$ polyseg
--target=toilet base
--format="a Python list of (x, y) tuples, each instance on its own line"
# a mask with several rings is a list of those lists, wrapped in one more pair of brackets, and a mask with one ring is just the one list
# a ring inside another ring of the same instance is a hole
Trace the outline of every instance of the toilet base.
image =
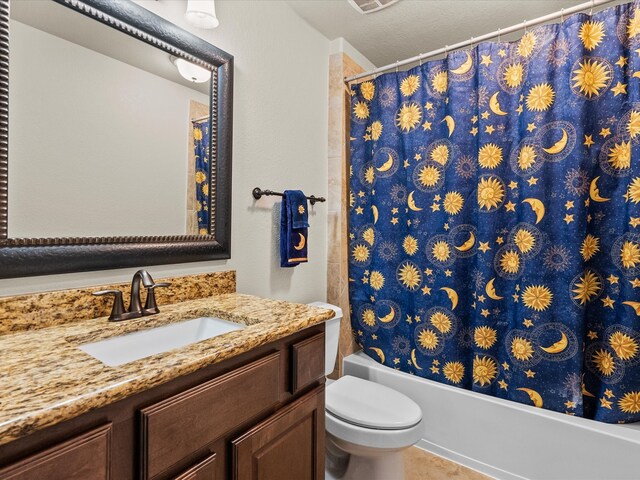
[(347, 470), (340, 480), (405, 480), (404, 461), (402, 451), (383, 454), (382, 456), (371, 457), (351, 456)]
[[(405, 480), (405, 476), (403, 452), (404, 448), (400, 449), (373, 449), (356, 445), (337, 439), (329, 434), (327, 438), (327, 453), (328, 459), (325, 474), (325, 480)], [(339, 462), (332, 461), (339, 450), (343, 457), (347, 451), (348, 458), (338, 458)], [(329, 468), (331, 464), (335, 466), (340, 464), (344, 465), (346, 460), (346, 468), (335, 469)]]

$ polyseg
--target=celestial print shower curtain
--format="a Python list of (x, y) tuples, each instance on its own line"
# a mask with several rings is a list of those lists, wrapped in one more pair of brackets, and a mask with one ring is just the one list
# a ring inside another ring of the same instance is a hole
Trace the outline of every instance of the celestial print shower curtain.
[(351, 87), (350, 292), (353, 334), (365, 353), (385, 365), (429, 379), (534, 406), (611, 423), (640, 421), (640, 4), (626, 4), (592, 14), (575, 14), (560, 23), (526, 31), (519, 41), (508, 43), (488, 42), (402, 72), (389, 73)]
[(209, 220), (210, 216), (209, 211), (209, 153), (208, 149), (209, 141), (209, 121), (204, 122), (193, 122), (193, 126), (195, 162), (195, 178), (196, 186), (195, 190), (196, 198), (196, 207), (198, 219), (198, 231), (200, 235), (209, 235)]

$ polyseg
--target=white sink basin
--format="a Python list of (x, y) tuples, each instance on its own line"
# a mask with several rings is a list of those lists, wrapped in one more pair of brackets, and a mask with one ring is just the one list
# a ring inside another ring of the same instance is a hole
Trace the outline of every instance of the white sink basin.
[(200, 317), (194, 319), (133, 333), (123, 335), (96, 342), (80, 345), (80, 349), (109, 366), (119, 366), (137, 360), (212, 338), (229, 332), (244, 329), (244, 325), (239, 324), (213, 317)]

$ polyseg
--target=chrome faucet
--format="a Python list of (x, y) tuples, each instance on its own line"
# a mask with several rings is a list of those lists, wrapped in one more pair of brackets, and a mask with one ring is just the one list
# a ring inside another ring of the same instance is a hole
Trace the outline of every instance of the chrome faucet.
[[(114, 301), (111, 313), (109, 317), (109, 321), (120, 321), (160, 313), (155, 298), (155, 289), (161, 287), (166, 287), (171, 284), (166, 282), (155, 283), (150, 274), (145, 270), (139, 270), (133, 276), (131, 287), (129, 307), (125, 312), (123, 299), (121, 291), (116, 289), (112, 290), (104, 290), (93, 292), (95, 296), (114, 295)], [(144, 309), (142, 306), (140, 292), (140, 282), (147, 290), (147, 295)]]

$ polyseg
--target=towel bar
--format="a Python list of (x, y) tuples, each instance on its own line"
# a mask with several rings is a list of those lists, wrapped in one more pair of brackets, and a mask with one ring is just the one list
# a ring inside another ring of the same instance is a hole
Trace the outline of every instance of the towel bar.
[[(258, 187), (256, 187), (252, 190), (252, 194), (255, 199), (259, 199), (263, 196), (284, 196), (284, 194), (280, 192), (277, 192), (269, 190), (263, 190)], [(317, 202), (324, 202), (327, 200), (323, 197), (316, 197), (313, 195), (306, 197), (313, 206)]]

